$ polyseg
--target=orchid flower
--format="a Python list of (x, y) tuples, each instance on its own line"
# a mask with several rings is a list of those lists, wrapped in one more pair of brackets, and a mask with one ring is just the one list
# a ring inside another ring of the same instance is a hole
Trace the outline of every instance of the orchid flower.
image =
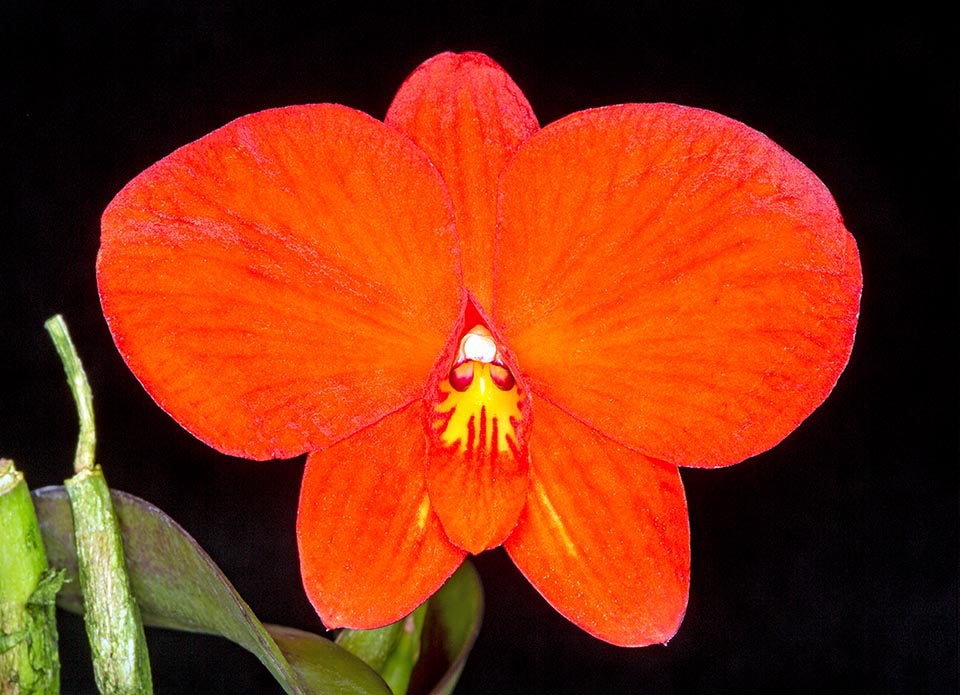
[(158, 404), (196, 437), (227, 454), (254, 459), (287, 458), (308, 452), (296, 525), (305, 592), (327, 627), (372, 628), (397, 620), (428, 599), (469, 555), (500, 546), (545, 599), (578, 627), (620, 646), (665, 642), (676, 632), (686, 608), (690, 577), (689, 522), (679, 466), (716, 467), (734, 464), (775, 446), (825, 400), (850, 357), (862, 283), (857, 247), (827, 189), (810, 170), (763, 135), (721, 114), (669, 104), (627, 104), (577, 112), (541, 129), (524, 95), (501, 67), (484, 55), (445, 53), (426, 61), (403, 83), (383, 122), (342, 105), (322, 104), (273, 109), (240, 118), (165, 157), (126, 185), (104, 212), (97, 274), (103, 311), (123, 359)]

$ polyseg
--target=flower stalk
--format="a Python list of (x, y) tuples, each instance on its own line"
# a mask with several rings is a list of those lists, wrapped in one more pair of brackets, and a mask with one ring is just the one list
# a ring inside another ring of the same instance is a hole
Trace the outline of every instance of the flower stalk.
[(73, 516), (80, 585), (84, 596), (84, 618), (92, 655), (97, 686), (103, 695), (149, 695), (152, 691), (149, 657), (139, 609), (133, 594), (127, 570), (119, 525), (102, 469), (95, 462), (95, 433), (91, 389), (62, 317), (57, 315), (47, 321), (45, 325), (61, 358), (77, 407), (80, 423), (80, 432), (74, 465), (75, 475), (64, 482)]
[(0, 695), (55, 695), (59, 693), (59, 662), (57, 648), (58, 639), (55, 617), (55, 596), (62, 582), (62, 575), (49, 568), (34, 507), (25, 480), (12, 461), (0, 459), (0, 587)]

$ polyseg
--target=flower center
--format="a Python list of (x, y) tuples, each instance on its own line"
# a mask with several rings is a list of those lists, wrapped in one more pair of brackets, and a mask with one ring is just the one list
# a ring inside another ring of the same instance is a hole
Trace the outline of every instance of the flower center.
[(434, 426), (444, 446), (458, 451), (470, 457), (510, 452), (517, 454), (517, 427), (522, 417), (520, 409), (522, 395), (510, 370), (502, 362), (497, 345), (488, 329), (478, 324), (465, 334), (461, 340), (455, 360), (447, 379), (438, 384), (443, 399), (435, 406), (437, 416)]

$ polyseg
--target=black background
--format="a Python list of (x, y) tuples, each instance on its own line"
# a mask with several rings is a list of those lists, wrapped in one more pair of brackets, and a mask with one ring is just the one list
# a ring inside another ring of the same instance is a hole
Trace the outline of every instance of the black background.
[[(634, 3), (565, 10), (550, 2), (388, 4), (314, 2), (306, 9), (272, 3), (90, 2), (68, 11), (62, 3), (7, 1), (0, 12), (3, 203), (0, 213), (0, 454), (16, 459), (34, 487), (60, 483), (70, 472), (76, 432), (73, 403), (41, 323), (55, 312), (65, 313), (95, 388), (101, 459), (112, 485), (151, 500), (184, 525), (212, 555), (263, 620), (320, 630), (299, 584), (293, 528), (302, 460), (259, 464), (223, 457), (193, 439), (156, 407), (120, 361), (99, 311), (94, 272), (100, 212), (125, 182), (165, 154), (244, 113), (294, 103), (337, 101), (382, 117), (401, 80), (423, 60), (442, 50), (484, 50), (511, 72), (544, 124), (575, 110), (622, 101), (669, 101), (717, 110), (766, 133), (813, 169), (830, 188), (859, 244), (865, 278), (861, 323), (850, 365), (829, 400), (779, 447), (738, 466), (716, 471), (684, 471), (692, 528), (692, 590), (685, 622), (669, 646), (634, 650), (611, 647), (582, 633), (551, 610), (498, 550), (475, 559), (488, 593), (485, 626), (457, 693), (548, 693), (957, 692), (957, 430), (958, 84), (952, 22), (916, 2), (849, 15), (807, 3)], [(255, 658), (221, 639), (150, 629), (149, 634), (157, 692), (266, 693), (281, 692)], [(81, 621), (61, 613), (64, 693), (94, 692)]]

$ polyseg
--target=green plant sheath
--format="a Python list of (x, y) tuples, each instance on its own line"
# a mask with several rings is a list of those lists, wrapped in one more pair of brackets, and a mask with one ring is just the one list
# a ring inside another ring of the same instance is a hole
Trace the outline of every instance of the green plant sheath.
[(100, 466), (95, 464), (95, 432), (91, 389), (63, 318), (58, 314), (44, 323), (63, 363), (68, 382), (76, 402), (80, 423), (80, 431), (74, 465), (75, 475), (65, 482), (73, 519), (80, 585), (83, 593), (85, 625), (91, 649), (96, 684), (103, 695), (151, 695), (152, 685), (148, 652), (139, 607), (133, 594), (127, 570), (119, 525), (108, 488)]
[(356, 630), (346, 629), (340, 632), (336, 640), (338, 645), (362, 659), (372, 668), (379, 673), (395, 695), (406, 695), (412, 674), (420, 655), (420, 643), (428, 602), (425, 602), (406, 618), (381, 628), (366, 630)]
[(0, 459), (0, 695), (57, 695), (59, 691), (59, 667), (55, 613), (55, 597), (63, 576), (49, 569), (35, 511), (26, 483), (12, 461)]
[(402, 621), (403, 627), (393, 649), (387, 659), (380, 673), (395, 695), (406, 695), (413, 670), (416, 665), (420, 655), (420, 643), (427, 607), (425, 602), (410, 615)]
[(103, 695), (147, 695), (153, 692), (148, 653), (139, 610), (132, 592), (127, 572), (119, 527), (106, 482), (99, 466), (81, 471), (64, 483), (70, 502), (74, 525), (80, 584), (84, 599), (84, 618), (92, 655), (97, 685)]

